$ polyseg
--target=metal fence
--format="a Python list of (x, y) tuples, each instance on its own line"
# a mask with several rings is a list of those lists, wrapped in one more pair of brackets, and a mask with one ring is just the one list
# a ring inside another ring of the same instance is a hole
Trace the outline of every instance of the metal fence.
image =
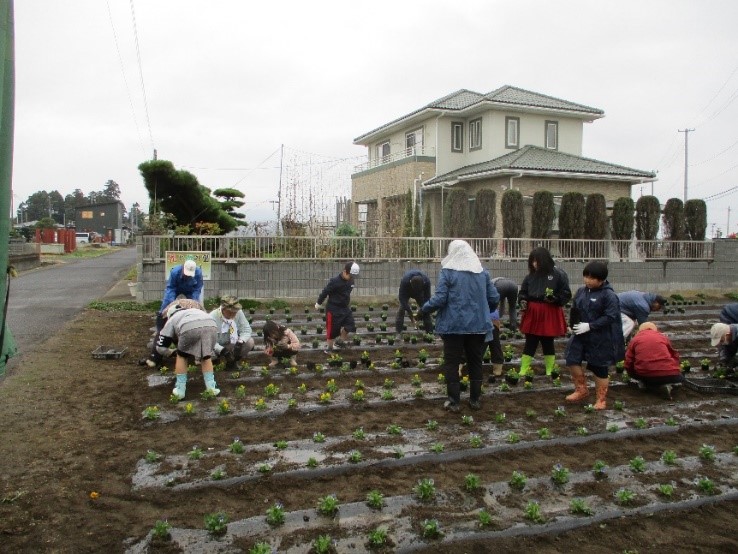
[[(162, 261), (166, 251), (210, 251), (214, 261), (236, 261), (240, 259), (287, 260), (350, 260), (440, 260), (446, 254), (448, 245), (455, 238), (334, 237), (275, 237), (183, 236), (163, 236), (145, 235), (141, 237), (142, 261)], [(546, 247), (556, 259), (569, 260), (602, 259), (616, 261), (673, 260), (714, 260), (714, 243), (710, 241), (637, 241), (553, 239), (519, 239), (465, 238), (481, 259), (525, 260), (534, 247)]]

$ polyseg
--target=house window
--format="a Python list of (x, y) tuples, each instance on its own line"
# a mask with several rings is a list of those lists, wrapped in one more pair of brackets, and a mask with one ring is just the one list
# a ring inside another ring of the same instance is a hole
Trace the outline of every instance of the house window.
[(420, 128), (413, 131), (406, 133), (406, 146), (407, 154), (412, 155), (418, 153), (422, 153), (423, 149), (423, 130), (424, 129)]
[(555, 150), (558, 149), (558, 122), (554, 121), (545, 121), (545, 146), (547, 149), (551, 149)]
[(452, 152), (463, 152), (463, 123), (459, 122), (451, 122), (451, 130), (452, 134), (451, 141), (451, 148)]
[(81, 211), (80, 216), (81, 219), (93, 219), (93, 211), (83, 210), (85, 211)]
[(469, 122), (469, 151), (474, 150), (481, 149), (482, 145), (482, 119), (480, 118)]
[(386, 141), (377, 145), (376, 150), (376, 156), (378, 160), (384, 160), (389, 157), (390, 153), (390, 145), (389, 141)]
[(520, 119), (517, 117), (506, 117), (506, 145), (505, 143), (506, 148), (519, 148), (519, 129)]

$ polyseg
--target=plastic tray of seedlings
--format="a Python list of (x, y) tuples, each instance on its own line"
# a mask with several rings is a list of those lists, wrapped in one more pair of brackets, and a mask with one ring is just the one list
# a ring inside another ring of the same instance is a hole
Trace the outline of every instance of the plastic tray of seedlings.
[(122, 357), (126, 353), (128, 349), (126, 347), (106, 346), (101, 345), (92, 351), (92, 357), (96, 359), (118, 359)]
[(713, 378), (709, 378), (691, 379), (685, 378), (684, 383), (686, 387), (699, 392), (712, 393), (724, 393), (738, 395), (738, 384), (723, 379)]

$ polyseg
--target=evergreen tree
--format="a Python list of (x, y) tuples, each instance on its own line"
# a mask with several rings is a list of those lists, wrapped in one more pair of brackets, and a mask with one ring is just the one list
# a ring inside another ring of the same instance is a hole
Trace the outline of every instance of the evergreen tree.
[(474, 208), (475, 212), (474, 217), (474, 231), (469, 235), (485, 238), (494, 236), (496, 228), (496, 194), (494, 190), (490, 189), (482, 189), (477, 192)]
[(693, 199), (688, 201), (684, 204), (685, 224), (685, 239), (695, 241), (704, 241), (707, 227), (706, 205), (703, 200)]
[(451, 237), (468, 237), (469, 214), (468, 200), (467, 191), (460, 189), (453, 189), (449, 195), (444, 207), (444, 227), (446, 236)]
[(669, 198), (665, 204), (662, 216), (662, 221), (664, 233), (664, 238), (674, 241), (684, 240), (685, 221), (684, 212), (684, 205), (681, 199), (677, 198)]
[(658, 198), (648, 195), (639, 198), (636, 203), (636, 212), (635, 216), (636, 224), (636, 238), (639, 240), (655, 240), (657, 236), (659, 227), (660, 204)]
[(604, 195), (597, 193), (587, 195), (585, 207), (585, 229), (584, 236), (589, 239), (596, 240), (605, 240), (607, 232), (607, 222), (606, 201)]
[[(561, 207), (559, 213), (559, 235), (561, 239), (584, 239), (586, 214), (585, 209), (586, 205), (584, 196), (578, 192), (568, 192), (563, 195)], [(563, 243), (561, 247), (561, 253), (562, 257), (580, 257), (584, 255), (582, 246), (582, 243), (576, 242)]]
[(552, 226), (555, 216), (554, 195), (548, 191), (538, 191), (533, 194), (533, 199), (531, 223), (531, 238), (537, 238), (546, 239), (550, 237)]

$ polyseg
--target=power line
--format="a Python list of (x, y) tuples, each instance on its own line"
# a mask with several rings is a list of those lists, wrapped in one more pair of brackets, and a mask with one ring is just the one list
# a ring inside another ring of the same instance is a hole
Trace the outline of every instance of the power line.
[(129, 85), (126, 77), (123, 60), (121, 54), (111, 11), (109, 1), (107, 0), (107, 5), (110, 23), (116, 49), (127, 94), (129, 101), (137, 134), (144, 155), (146, 151), (141, 134), (133, 101)]
[(148, 106), (141, 61), (139, 41), (138, 37), (135, 12), (134, 4), (134, 0), (129, 0), (131, 12), (134, 35), (138, 66), (143, 97), (143, 101), (145, 110), (146, 118), (152, 150), (155, 150), (155, 145), (151, 125)]

